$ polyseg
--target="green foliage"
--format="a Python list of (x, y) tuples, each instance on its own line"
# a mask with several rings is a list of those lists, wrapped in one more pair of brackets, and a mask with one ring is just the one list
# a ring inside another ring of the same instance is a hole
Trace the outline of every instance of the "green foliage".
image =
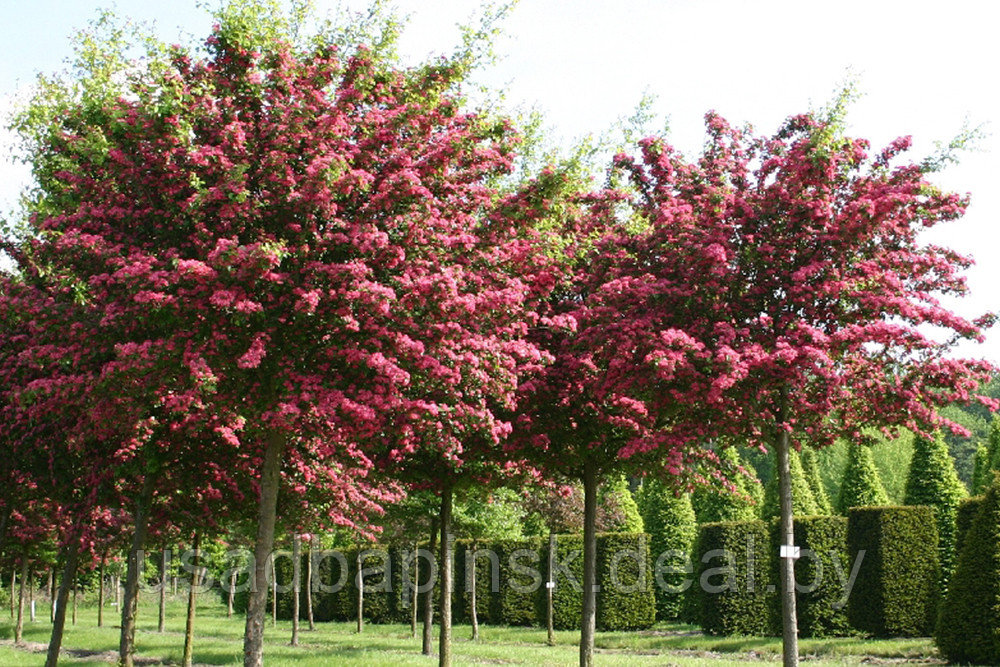
[(819, 467), (818, 456), (816, 450), (810, 447), (804, 447), (801, 457), (801, 462), (804, 474), (816, 504), (818, 514), (830, 516), (834, 513), (830, 499), (823, 482)]
[(477, 486), (463, 491), (453, 506), (453, 528), (456, 535), (473, 539), (516, 539), (522, 537), (522, 530), (524, 511), (520, 495), (512, 489), (503, 488), (492, 490)]
[(975, 449), (971, 488), (972, 495), (979, 495), (984, 493), (989, 483), (990, 472), (992, 468), (989, 449), (984, 444), (979, 443)]
[(974, 520), (978, 513), (984, 498), (983, 496), (974, 496), (960, 500), (956, 514), (955, 543), (956, 560), (961, 551), (967, 534)]
[(610, 477), (601, 487), (598, 495), (599, 521), (600, 530), (608, 532), (644, 533), (645, 529), (638, 507), (629, 487), (628, 481), (621, 475)]
[(600, 536), (597, 545), (597, 576), (601, 587), (597, 597), (596, 622), (599, 630), (631, 630), (644, 629), (653, 625), (656, 619), (656, 603), (654, 593), (654, 580), (650, 557), (648, 536), (643, 534), (608, 533)]
[[(990, 470), (1000, 470), (1000, 415), (995, 415), (992, 420), (989, 431), (987, 448), (990, 464)], [(993, 481), (988, 476), (984, 481), (984, 490)]]
[(954, 565), (955, 547), (956, 515), (959, 503), (968, 493), (958, 477), (943, 436), (939, 433), (932, 439), (917, 437), (914, 444), (914, 453), (907, 481), (904, 503), (908, 505), (925, 505), (935, 508), (939, 539), (939, 560), (941, 567), (941, 591), (947, 590), (947, 583)]
[[(792, 488), (793, 514), (797, 516), (813, 516), (821, 513), (813, 493), (812, 487), (806, 475), (798, 452), (793, 449), (789, 451), (790, 473)], [(778, 477), (777, 472), (777, 457), (774, 455), (772, 465), (773, 471), (770, 479), (765, 488), (765, 492), (761, 518), (766, 520), (780, 516), (780, 507)]]
[[(866, 428), (864, 435), (872, 454), (878, 472), (891, 504), (902, 504), (904, 495), (905, 482), (912, 453), (913, 434), (905, 429), (896, 437), (891, 439), (876, 430)], [(815, 452), (821, 477), (835, 511), (839, 512), (838, 500), (844, 472), (850, 455), (850, 446), (845, 440), (837, 440), (831, 445)]]
[(499, 540), (491, 542), (486, 546), (498, 554), (500, 566), (500, 582), (499, 591), (490, 597), (490, 616), (505, 624), (512, 625), (537, 626), (543, 623), (545, 618), (541, 606), (544, 575), (542, 573), (544, 566), (543, 540), (538, 537), (521, 540)]
[[(654, 564), (668, 552), (691, 554), (697, 534), (696, 519), (689, 494), (677, 495), (659, 479), (647, 478), (640, 489), (638, 503), (650, 540), (651, 559)], [(657, 620), (675, 620), (681, 615), (682, 595), (656, 585), (655, 589)], [(664, 580), (672, 589), (679, 586), (685, 577), (683, 573), (664, 574)], [(664, 560), (664, 566), (673, 565), (673, 560)]]
[(848, 616), (853, 627), (876, 636), (927, 636), (932, 630), (937, 608), (939, 569), (937, 544), (938, 540), (934, 509), (924, 506), (901, 507), (853, 507), (848, 514), (848, 554), (853, 558), (865, 551), (848, 605)]
[[(796, 592), (796, 604), (799, 635), (803, 637), (838, 637), (853, 634), (847, 615), (846, 599), (837, 573), (850, 573), (852, 564), (847, 551), (847, 518), (838, 516), (811, 516), (794, 518), (794, 543), (802, 549), (803, 556), (795, 561), (795, 580), (809, 590)], [(778, 547), (782, 542), (779, 523), (771, 522), (771, 576), (774, 581), (780, 581)], [(772, 632), (781, 635), (781, 596), (776, 594), (771, 600)]]
[(774, 594), (768, 592), (768, 586), (773, 585), (770, 574), (768, 549), (770, 544), (767, 524), (759, 521), (709, 523), (701, 525), (698, 539), (696, 577), (693, 588), (697, 589), (699, 624), (706, 633), (717, 635), (766, 635), (770, 629), (770, 598)]
[(935, 637), (936, 642), (942, 654), (952, 662), (1000, 665), (1000, 478), (992, 485), (979, 505), (963, 544), (947, 596), (944, 602)]
[(838, 502), (839, 512), (846, 514), (851, 507), (867, 507), (888, 505), (889, 499), (873, 460), (871, 450), (867, 445), (859, 443), (852, 443), (849, 448), (848, 463), (843, 475)]
[(738, 452), (734, 447), (728, 447), (719, 452), (721, 468), (728, 472), (728, 478), (735, 488), (735, 492), (709, 487), (697, 487), (692, 496), (692, 504), (699, 523), (707, 523), (741, 521), (750, 521), (757, 518), (757, 508), (753, 503), (751, 490), (755, 485), (759, 488), (759, 482), (753, 472), (752, 468), (746, 469), (747, 476), (742, 472), (743, 468)]
[(944, 436), (961, 480), (971, 487), (974, 470), (974, 460), (977, 443), (988, 440), (992, 428), (989, 413), (980, 412), (977, 406), (953, 404), (943, 408), (938, 412), (941, 416), (953, 421), (967, 429), (972, 434), (968, 437), (954, 434), (949, 430), (945, 431)]

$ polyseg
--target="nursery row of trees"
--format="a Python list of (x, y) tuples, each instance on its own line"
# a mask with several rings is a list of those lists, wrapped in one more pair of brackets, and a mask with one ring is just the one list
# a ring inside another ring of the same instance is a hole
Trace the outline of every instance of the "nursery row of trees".
[[(707, 485), (730, 489), (742, 471), (718, 454), (742, 444), (775, 452), (783, 544), (792, 543), (791, 451), (901, 427), (925, 434), (952, 424), (935, 411), (946, 404), (972, 401), (993, 367), (950, 354), (959, 339), (979, 339), (992, 317), (966, 320), (939, 304), (938, 294), (964, 294), (968, 258), (920, 240), (921, 230), (962, 216), (966, 198), (939, 190), (927, 178), (948, 156), (905, 162), (906, 137), (877, 152), (843, 132), (845, 95), (827, 110), (790, 117), (774, 135), (762, 136), (709, 112), (701, 155), (685, 158), (658, 135), (621, 148), (600, 186), (574, 158), (541, 165), (521, 157), (517, 122), (486, 103), (475, 109), (461, 91), (488, 38), (490, 22), (470, 31), (451, 56), (405, 68), (392, 55), (399, 24), (379, 12), (345, 23), (313, 24), (264, 0), (244, 0), (226, 4), (202, 49), (147, 41), (139, 57), (125, 30), (104, 19), (102, 35), (84, 35), (69, 75), (40, 79), (34, 96), (14, 120), (36, 183), (0, 245), (16, 267), (0, 277), (1, 520), (4, 552), (23, 555), (50, 543), (62, 570), (47, 664), (57, 663), (71, 581), (125, 533), (130, 541), (121, 624), (121, 663), (133, 664), (139, 550), (179, 535), (199, 543), (236, 524), (251, 536), (255, 585), (247, 603), (244, 664), (262, 665), (267, 565), (278, 523), (300, 535), (336, 526), (372, 540), (378, 514), (414, 490), (433, 494), (432, 542), (442, 555), (439, 662), (450, 665), (453, 497), (457, 490), (577, 480), (583, 486), (584, 554), (580, 663), (594, 660), (597, 498), (600, 481), (625, 474), (655, 477), (676, 491)], [(792, 560), (783, 558), (781, 573), (786, 663), (797, 662)]]

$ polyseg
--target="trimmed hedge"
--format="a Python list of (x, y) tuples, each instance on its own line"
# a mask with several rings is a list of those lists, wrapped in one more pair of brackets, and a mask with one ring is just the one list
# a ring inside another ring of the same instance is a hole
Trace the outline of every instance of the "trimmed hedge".
[(857, 629), (879, 637), (897, 636), (912, 637), (929, 635), (933, 629), (938, 601), (938, 581), (940, 573), (938, 558), (938, 536), (934, 510), (926, 506), (900, 507), (855, 507), (848, 511), (848, 553), (853, 557), (861, 551), (865, 551), (848, 605), (848, 614), (851, 624)]
[[(548, 539), (535, 538), (510, 541), (477, 541), (480, 554), (476, 561), (477, 614), (480, 622), (498, 625), (545, 626), (545, 582), (548, 569)], [(646, 534), (607, 533), (598, 535), (598, 570), (597, 623), (600, 630), (625, 630), (651, 627), (655, 620), (654, 581)], [(411, 552), (410, 548), (373, 549), (361, 566), (376, 570), (365, 575), (364, 620), (375, 623), (408, 623), (411, 615), (410, 594), (405, 582), (412, 580), (412, 564), (404, 576)], [(314, 616), (316, 621), (353, 621), (357, 614), (356, 549), (339, 552), (316, 552), (315, 583), (327, 589), (312, 591)], [(582, 602), (583, 558), (582, 535), (562, 535), (557, 538), (556, 560), (565, 571), (558, 570), (554, 595), (554, 624), (563, 630), (579, 627)], [(456, 623), (470, 622), (466, 554), (470, 540), (455, 540), (453, 618)], [(278, 618), (291, 618), (293, 594), (290, 588), (292, 565), (287, 553), (280, 551), (276, 563), (278, 585)], [(235, 609), (244, 614), (249, 593), (242, 591), (235, 595)], [(419, 584), (425, 583), (429, 568), (422, 558)], [(489, 551), (496, 555), (500, 580), (493, 581), (494, 560)], [(306, 614), (305, 593), (303, 589), (300, 609), (303, 619)], [(615, 586), (611, 576), (613, 567), (621, 586)], [(303, 587), (307, 559), (302, 555)], [(267, 604), (270, 611), (272, 593), (269, 587)], [(435, 586), (435, 608), (440, 594)], [(392, 579), (386, 581), (385, 564)], [(616, 558), (618, 550), (629, 555)], [(417, 611), (422, 620), (422, 604)], [(227, 593), (220, 588), (224, 601)]]
[[(809, 638), (840, 637), (854, 634), (848, 619), (846, 600), (841, 580), (849, 576), (852, 564), (847, 553), (847, 518), (838, 516), (811, 516), (794, 518), (794, 544), (802, 548), (802, 556), (795, 562), (795, 576), (798, 586), (807, 589), (796, 592), (796, 605), (799, 636)], [(778, 555), (779, 546), (782, 542), (779, 522), (773, 522), (770, 527), (771, 576), (776, 585), (776, 591), (780, 591), (780, 559)], [(781, 635), (781, 595), (772, 597), (772, 633)]]
[(1000, 665), (1000, 481), (996, 481), (978, 505), (978, 511), (964, 535), (964, 543), (959, 554), (957, 564), (942, 611), (935, 638), (937, 644), (943, 655), (953, 662)]
[(699, 622), (705, 633), (716, 635), (767, 635), (771, 628), (771, 597), (775, 596), (769, 554), (770, 538), (767, 524), (760, 521), (711, 523), (701, 525), (697, 544), (696, 577), (693, 586), (697, 591)]

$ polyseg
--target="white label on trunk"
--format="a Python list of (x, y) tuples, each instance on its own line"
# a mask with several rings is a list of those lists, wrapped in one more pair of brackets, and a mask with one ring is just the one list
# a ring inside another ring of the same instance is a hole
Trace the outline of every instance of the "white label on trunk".
[(546, 584), (546, 588), (549, 589), (554, 589), (555, 587), (555, 582), (553, 581), (547, 581)]
[(792, 545), (780, 545), (779, 555), (781, 558), (785, 558), (798, 559), (800, 556), (800, 547)]

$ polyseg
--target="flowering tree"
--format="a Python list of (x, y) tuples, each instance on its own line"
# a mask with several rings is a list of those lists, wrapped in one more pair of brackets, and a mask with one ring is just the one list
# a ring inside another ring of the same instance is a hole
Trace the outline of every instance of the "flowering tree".
[[(905, 427), (925, 435), (942, 422), (935, 408), (954, 401), (969, 401), (992, 369), (986, 362), (952, 358), (951, 351), (958, 339), (980, 339), (991, 317), (969, 321), (942, 307), (936, 296), (966, 292), (962, 270), (972, 262), (948, 249), (921, 242), (920, 230), (960, 217), (966, 199), (935, 188), (926, 178), (941, 162), (898, 163), (910, 140), (900, 139), (872, 157), (864, 140), (844, 138), (840, 130), (844, 105), (838, 103), (828, 116), (792, 116), (773, 137), (759, 137), (731, 127), (714, 113), (707, 116), (709, 138), (701, 157), (689, 162), (659, 138), (644, 140), (640, 159), (621, 156), (617, 162), (628, 174), (647, 230), (623, 250), (633, 259), (619, 264), (620, 279), (607, 288), (632, 320), (646, 324), (635, 336), (645, 355), (631, 378), (636, 395), (650, 396), (658, 414), (674, 414), (679, 394), (649, 387), (675, 380), (678, 366), (692, 369), (704, 428), (711, 437), (739, 439), (772, 448), (777, 452), (783, 540), (791, 545), (793, 528), (788, 454), (797, 441), (823, 446), (839, 435), (853, 442), (864, 440), (864, 427)], [(782, 560), (785, 663), (797, 664), (793, 559)], [(950, 337), (931, 337), (929, 326)], [(660, 446), (652, 440), (638, 450)]]

